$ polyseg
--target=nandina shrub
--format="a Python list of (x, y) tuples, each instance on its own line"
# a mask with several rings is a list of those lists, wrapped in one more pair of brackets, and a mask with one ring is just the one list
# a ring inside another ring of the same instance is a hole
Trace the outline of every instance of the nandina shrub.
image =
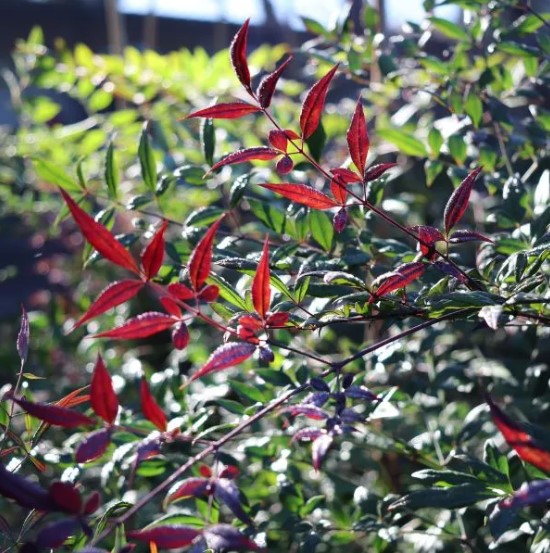
[[(289, 56), (262, 78), (250, 76), (247, 20), (233, 40), (228, 54), (243, 95), (188, 111), (182, 125), (201, 136), (204, 158), (204, 183), (219, 196), (183, 223), (166, 216), (161, 202), (143, 209), (135, 198), (131, 206), (151, 223), (147, 233), (131, 232), (119, 240), (98, 209), (118, 205), (122, 193), (112, 144), (106, 149), (105, 184), (99, 188), (51, 173), (73, 222), (93, 252), (87, 273), (108, 265), (112, 278), (82, 312), (66, 321), (67, 330), (79, 337), (93, 367), (72, 392), (49, 404), (32, 395), (35, 376), (24, 369), (33, 344), (25, 310), (17, 342), (21, 365), (17, 379), (6, 393), (1, 494), (29, 518), (22, 524), (10, 512), (2, 513), (7, 545), (29, 551), (55, 549), (123, 551), (138, 543), (149, 549), (246, 550), (407, 550), (506, 547), (544, 548), (547, 541), (542, 509), (550, 493), (545, 475), (550, 469), (547, 430), (504, 411), (505, 395), (524, 384), (525, 392), (512, 401), (530, 397), (546, 412), (544, 384), (548, 288), (544, 263), (548, 254), (546, 176), (542, 176), (531, 198), (524, 197), (516, 230), (487, 221), (485, 205), (500, 202), (491, 192), (494, 177), (472, 156), (452, 168), (463, 177), (431, 220), (397, 209), (389, 196), (387, 176), (406, 170), (404, 162), (373, 153), (362, 97), (348, 113), (342, 147), (335, 136), (324, 147), (323, 128), (329, 90), (344, 68), (333, 64), (312, 83), (289, 116), (277, 89), (292, 64)], [(138, 157), (142, 180), (151, 197), (179, 197), (159, 172), (148, 125), (139, 138)], [(224, 130), (262, 116), (271, 126), (252, 143), (216, 157), (217, 127)], [(502, 343), (516, 349), (510, 364), (491, 360)], [(150, 355), (154, 348), (171, 349), (170, 358)], [(470, 217), (475, 197), (475, 225)]]

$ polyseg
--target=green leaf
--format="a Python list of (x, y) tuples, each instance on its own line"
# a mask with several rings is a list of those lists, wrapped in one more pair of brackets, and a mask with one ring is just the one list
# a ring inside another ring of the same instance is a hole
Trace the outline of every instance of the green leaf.
[(266, 403), (267, 399), (265, 395), (258, 387), (233, 380), (230, 383), (231, 388), (237, 392), (240, 395), (249, 400), (253, 402)]
[(465, 142), (463, 137), (459, 135), (453, 135), (448, 138), (448, 145), (449, 151), (451, 155), (454, 159), (458, 165), (462, 165), (467, 157), (467, 146)]
[(204, 155), (207, 163), (212, 166), (214, 162), (215, 140), (215, 130), (214, 126), (213, 119), (207, 118), (202, 121), (201, 128), (201, 141)]
[(74, 192), (81, 193), (83, 188), (63, 171), (63, 170), (53, 163), (42, 159), (33, 159), (34, 168), (37, 173), (42, 179), (51, 184), (59, 186), (68, 192)]
[(464, 109), (466, 113), (471, 118), (475, 128), (478, 128), (481, 121), (482, 116), (483, 112), (483, 105), (479, 95), (474, 92), (470, 92), (464, 104)]
[(412, 477), (422, 480), (427, 485), (446, 487), (462, 484), (477, 484), (480, 482), (476, 477), (469, 474), (456, 471), (446, 470), (438, 471), (440, 470), (426, 469), (412, 473)]
[(433, 127), (429, 130), (428, 139), (428, 144), (431, 150), (431, 154), (436, 158), (439, 154), (442, 146), (444, 142), (441, 132), (437, 128)]
[(154, 152), (150, 142), (149, 136), (147, 130), (147, 124), (145, 124), (141, 133), (138, 149), (138, 153), (141, 169), (141, 175), (146, 186), (150, 191), (154, 193), (156, 188), (157, 177), (156, 164)]
[(458, 25), (448, 20), (436, 17), (430, 17), (429, 20), (435, 29), (442, 34), (452, 39), (465, 42), (470, 41), (470, 37), (466, 30)]
[(244, 299), (240, 297), (238, 293), (234, 289), (226, 280), (219, 276), (212, 274), (211, 273), (207, 279), (207, 283), (216, 285), (219, 287), (220, 295), (223, 299), (238, 308), (245, 311), (247, 310), (247, 305)]
[(334, 229), (329, 216), (323, 212), (318, 210), (312, 210), (309, 214), (309, 225), (313, 238), (322, 246), (325, 251), (329, 252), (332, 246), (334, 235)]
[(108, 189), (109, 196), (114, 199), (118, 199), (119, 171), (114, 149), (112, 141), (108, 145), (106, 153), (105, 170), (105, 178)]
[(384, 129), (379, 129), (377, 133), (379, 137), (395, 145), (403, 154), (419, 157), (426, 157), (428, 153), (423, 142), (418, 139), (411, 134), (396, 128), (386, 128)]
[(285, 225), (285, 212), (273, 206), (266, 202), (250, 198), (248, 200), (251, 210), (256, 217), (265, 224), (267, 228), (277, 233), (282, 234), (284, 233)]
[(323, 150), (326, 143), (327, 138), (322, 121), (314, 132), (306, 141), (308, 147), (311, 155), (315, 161), (320, 162)]

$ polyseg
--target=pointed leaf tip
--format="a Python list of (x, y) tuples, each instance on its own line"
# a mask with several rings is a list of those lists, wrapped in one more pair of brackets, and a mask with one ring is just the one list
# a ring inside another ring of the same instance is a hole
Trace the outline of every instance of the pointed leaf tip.
[(165, 245), (164, 234), (168, 226), (168, 221), (164, 220), (159, 228), (149, 243), (144, 249), (141, 255), (141, 264), (147, 280), (154, 278), (158, 273), (162, 264), (164, 255)]
[(361, 100), (360, 98), (357, 103), (353, 117), (349, 128), (347, 132), (347, 140), (350, 157), (361, 175), (364, 175), (366, 160), (369, 149), (369, 137), (368, 137), (366, 121)]
[(23, 305), (21, 307), (21, 323), (20, 328), (17, 339), (16, 345), (19, 356), (22, 364), (25, 364), (28, 354), (30, 335), (30, 329), (28, 317), (27, 313)]
[(252, 298), (255, 311), (264, 319), (271, 303), (269, 256), (269, 241), (267, 236), (266, 236), (261, 256), (252, 285)]
[(216, 372), (236, 365), (249, 358), (254, 353), (256, 346), (249, 343), (229, 343), (218, 347), (211, 355), (204, 366), (191, 376), (191, 381), (198, 379), (212, 372)]
[(235, 35), (230, 45), (230, 57), (233, 68), (240, 82), (251, 95), (251, 78), (246, 55), (248, 34), (250, 19), (247, 19)]
[(444, 209), (444, 220), (445, 232), (448, 234), (453, 227), (460, 221), (467, 207), (474, 184), (483, 167), (480, 166), (468, 174), (468, 175), (454, 191), (450, 197)]
[(261, 107), (242, 102), (231, 102), (229, 103), (222, 103), (195, 111), (186, 116), (186, 119), (198, 117), (217, 119), (235, 119), (243, 117), (249, 114), (261, 111)]
[(103, 361), (102, 357), (98, 354), (92, 377), (90, 389), (90, 397), (92, 408), (96, 414), (109, 424), (113, 423), (118, 412), (119, 402), (113, 388), (111, 377)]
[(159, 312), (147, 312), (130, 319), (122, 325), (111, 330), (104, 331), (94, 335), (91, 337), (98, 338), (106, 338), (126, 340), (145, 338), (153, 335), (168, 329), (177, 322), (172, 316)]
[(265, 76), (261, 81), (258, 87), (257, 92), (258, 99), (262, 108), (267, 108), (269, 107), (278, 82), (282, 74), (293, 58), (293, 56), (289, 56), (280, 66), (271, 73)]
[(141, 378), (140, 389), (141, 407), (143, 415), (158, 428), (161, 432), (165, 432), (167, 427), (167, 420), (165, 414), (154, 398), (151, 392), (148, 384), (145, 378)]
[(287, 183), (266, 183), (259, 186), (273, 191), (294, 202), (316, 209), (324, 210), (339, 206), (338, 203), (325, 194), (309, 186), (303, 184)]
[(199, 290), (205, 282), (210, 273), (212, 256), (213, 242), (216, 233), (225, 215), (222, 215), (208, 230), (204, 236), (199, 242), (190, 255), (188, 263), (189, 279), (195, 291)]

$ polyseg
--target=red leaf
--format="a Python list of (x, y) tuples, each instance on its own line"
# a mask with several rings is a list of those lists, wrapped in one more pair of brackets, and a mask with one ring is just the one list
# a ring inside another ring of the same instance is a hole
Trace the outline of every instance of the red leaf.
[(269, 107), (279, 79), (286, 68), (293, 58), (292, 56), (289, 56), (280, 66), (271, 73), (262, 78), (257, 90), (257, 94), (259, 102), (263, 109)]
[(306, 96), (302, 105), (300, 116), (300, 126), (302, 133), (303, 139), (306, 140), (315, 132), (320, 122), (321, 116), (325, 101), (328, 87), (339, 65), (336, 65), (323, 77), (311, 87)]
[(342, 207), (333, 217), (333, 227), (336, 232), (340, 234), (344, 231), (349, 221), (349, 217), (346, 209)]
[(355, 172), (345, 168), (334, 168), (329, 171), (334, 175), (336, 181), (344, 184), (362, 182), (362, 177)]
[(226, 156), (226, 157), (214, 164), (208, 172), (214, 171), (223, 166), (233, 164), (242, 163), (254, 160), (270, 160), (280, 155), (280, 151), (266, 147), (254, 147), (249, 149), (238, 150)]
[(238, 323), (244, 327), (248, 328), (252, 330), (259, 330), (263, 328), (263, 324), (261, 320), (255, 315), (244, 315), (239, 318)]
[(260, 186), (273, 191), (294, 202), (305, 205), (312, 208), (322, 210), (338, 206), (339, 204), (323, 193), (309, 186), (303, 184), (285, 183), (279, 184), (261, 184)]
[(207, 548), (216, 551), (256, 551), (260, 550), (259, 546), (248, 537), (240, 533), (238, 529), (228, 524), (218, 524), (206, 528), (203, 533)]
[(278, 312), (276, 313), (272, 313), (267, 315), (266, 321), (266, 325), (272, 327), (278, 327), (286, 325), (289, 319), (290, 315), (288, 312)]
[(194, 298), (195, 294), (193, 291), (186, 286), (180, 283), (173, 283), (168, 285), (168, 292), (172, 295), (181, 300), (184, 301)]
[(231, 62), (234, 70), (239, 80), (246, 90), (252, 94), (251, 89), (251, 78), (246, 55), (248, 31), (250, 19), (247, 19), (235, 35), (229, 47)]
[(212, 372), (216, 372), (221, 370), (238, 364), (247, 359), (254, 353), (256, 346), (248, 343), (228, 343), (217, 348), (211, 355), (204, 366), (200, 369), (191, 377), (191, 381), (198, 379)]
[(130, 254), (103, 225), (97, 222), (81, 208), (74, 201), (63, 189), (59, 189), (75, 221), (85, 238), (94, 248), (102, 256), (113, 263), (129, 270), (134, 273), (139, 274), (139, 270), (135, 261)]
[(99, 333), (92, 336), (96, 338), (129, 339), (136, 339), (145, 338), (158, 333), (171, 327), (176, 322), (172, 316), (159, 312), (147, 312), (130, 319), (125, 323), (117, 328)]
[(75, 324), (73, 329), (76, 329), (86, 322), (96, 317), (112, 308), (117, 306), (127, 301), (136, 295), (140, 291), (144, 284), (142, 281), (127, 279), (112, 283), (102, 290), (96, 299), (89, 308)]
[(348, 192), (346, 184), (350, 183), (361, 182), (361, 177), (354, 172), (344, 168), (335, 168), (330, 170), (334, 176), (331, 181), (330, 184), (331, 191), (334, 197), (340, 205), (344, 204), (347, 198)]
[(118, 410), (119, 403), (116, 395), (114, 391), (111, 378), (100, 355), (98, 355), (91, 382), (90, 395), (92, 407), (95, 413), (103, 419), (106, 423), (112, 424), (116, 417)]
[(240, 471), (236, 466), (230, 465), (224, 467), (219, 476), (222, 478), (235, 479), (240, 473)]
[(369, 182), (377, 179), (383, 175), (386, 171), (396, 166), (396, 163), (383, 163), (372, 166), (366, 170), (364, 177), (364, 182)]
[(412, 227), (411, 230), (416, 233), (420, 241), (420, 248), (421, 252), (427, 259), (431, 261), (437, 258), (439, 254), (436, 250), (436, 243), (440, 241), (445, 241), (445, 238), (437, 228), (425, 225), (421, 225)]
[(316, 427), (306, 427), (300, 429), (293, 435), (292, 439), (293, 443), (295, 441), (307, 440), (309, 441), (314, 440), (324, 433), (323, 429)]
[(141, 265), (148, 281), (149, 280), (156, 276), (162, 264), (165, 247), (164, 234), (168, 225), (168, 221), (163, 221), (162, 225), (157, 231), (149, 243), (144, 249), (141, 255)]
[(176, 301), (169, 297), (165, 296), (158, 299), (166, 311), (175, 318), (180, 319), (182, 316), (182, 312), (179, 306)]
[(49, 495), (62, 511), (69, 513), (76, 514), (80, 513), (82, 506), (82, 498), (80, 493), (71, 483), (67, 482), (56, 481), (51, 484), (49, 488)]
[(195, 291), (200, 289), (205, 282), (210, 273), (212, 253), (212, 249), (214, 237), (224, 216), (223, 214), (209, 229), (191, 253), (188, 263), (189, 279)]
[(208, 478), (212, 477), (213, 473), (211, 469), (211, 468), (204, 464), (201, 464), (199, 467), (199, 472), (203, 477)]
[(192, 543), (195, 538), (203, 532), (199, 529), (180, 525), (160, 525), (146, 529), (130, 531), (126, 531), (126, 535), (129, 540), (135, 540), (147, 543), (154, 542), (159, 548), (174, 549), (183, 547)]
[(219, 296), (219, 287), (216, 285), (207, 285), (202, 288), (198, 296), (199, 300), (205, 301), (207, 303), (215, 301)]
[(261, 108), (244, 102), (232, 102), (230, 103), (222, 103), (193, 112), (186, 117), (187, 118), (202, 117), (216, 119), (236, 119), (262, 110)]
[(87, 515), (93, 514), (99, 508), (101, 499), (100, 493), (98, 491), (94, 491), (86, 498), (83, 510), (84, 514)]
[(185, 322), (181, 321), (177, 323), (172, 332), (172, 342), (175, 348), (179, 350), (182, 350), (186, 348), (189, 342), (189, 331), (187, 326)]
[(479, 241), (492, 242), (494, 241), (478, 232), (474, 231), (464, 230), (458, 230), (453, 232), (449, 239), (449, 243), (461, 243), (473, 241)]
[(256, 272), (252, 285), (252, 300), (255, 309), (262, 319), (264, 319), (271, 303), (270, 277), (269, 260), (269, 244), (268, 237), (266, 236), (261, 257)]
[(369, 300), (370, 304), (378, 298), (398, 289), (403, 288), (418, 278), (425, 272), (426, 266), (421, 262), (411, 262), (399, 266), (394, 272), (386, 273), (380, 276), (375, 280), (374, 284), (381, 283), (377, 290)]
[(479, 167), (471, 172), (454, 191), (446, 204), (444, 212), (444, 218), (445, 232), (448, 234), (451, 229), (457, 224), (462, 217), (467, 207), (473, 186), (474, 182), (481, 171), (483, 167)]
[(292, 159), (289, 155), (285, 155), (277, 161), (276, 166), (276, 171), (281, 175), (285, 175), (291, 172), (294, 166), (294, 163)]
[(210, 485), (210, 478), (191, 477), (177, 483), (172, 486), (164, 500), (163, 505), (166, 506), (178, 500), (190, 497), (202, 497), (206, 494)]
[(316, 471), (318, 471), (333, 441), (333, 437), (329, 434), (322, 434), (314, 440), (312, 446), (312, 456), (313, 466)]
[(77, 447), (75, 455), (75, 459), (77, 463), (85, 463), (100, 458), (106, 451), (111, 441), (111, 434), (110, 429), (104, 428), (88, 434), (83, 441)]
[(31, 402), (23, 398), (16, 398), (13, 396), (7, 395), (16, 403), (28, 414), (49, 424), (68, 428), (72, 428), (80, 426), (85, 426), (94, 425), (95, 421), (89, 417), (76, 411), (63, 407), (42, 403), (37, 403)]
[(315, 420), (324, 420), (328, 418), (328, 414), (320, 408), (314, 405), (295, 405), (284, 409), (283, 412), (288, 412), (292, 416), (304, 415), (308, 418)]
[(269, 143), (275, 148), (281, 152), (285, 152), (286, 153), (288, 145), (288, 140), (287, 136), (285, 132), (281, 130), (270, 130), (268, 137)]
[(350, 154), (352, 160), (361, 175), (364, 175), (366, 160), (369, 149), (369, 139), (367, 129), (366, 121), (361, 100), (359, 99), (349, 128), (347, 132), (347, 141)]
[(167, 420), (165, 414), (152, 395), (149, 387), (145, 378), (142, 378), (140, 388), (141, 406), (142, 412), (146, 418), (156, 426), (161, 432), (165, 432), (167, 427)]
[(521, 424), (514, 421), (507, 415), (493, 402), (491, 397), (487, 395), (487, 400), (493, 420), (495, 424), (503, 435), (507, 442), (517, 453), (521, 459), (550, 474), (550, 451), (544, 448), (538, 443), (537, 439), (524, 430)]

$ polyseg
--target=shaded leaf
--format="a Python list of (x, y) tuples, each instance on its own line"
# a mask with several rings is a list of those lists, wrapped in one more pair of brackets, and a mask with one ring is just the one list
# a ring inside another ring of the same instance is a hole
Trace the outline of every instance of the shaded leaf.
[(453, 192), (445, 207), (444, 214), (444, 220), (445, 232), (448, 234), (453, 227), (457, 224), (462, 217), (467, 207), (473, 186), (474, 182), (481, 171), (483, 167), (479, 167), (470, 173)]
[(369, 300), (369, 303), (375, 302), (378, 298), (398, 289), (403, 288), (418, 278), (425, 272), (426, 266), (423, 262), (411, 262), (399, 266), (394, 272), (386, 273), (375, 280), (374, 284), (381, 282), (381, 283), (376, 291)]
[(268, 237), (266, 236), (261, 257), (252, 284), (252, 300), (255, 309), (262, 319), (265, 318), (266, 314), (269, 309), (271, 301), (270, 279), (269, 256), (269, 244)]
[(119, 172), (114, 149), (113, 143), (111, 140), (106, 149), (105, 172), (104, 174), (109, 196), (114, 199), (118, 199)]
[(246, 55), (248, 31), (250, 19), (247, 19), (235, 35), (230, 45), (230, 57), (233, 68), (239, 80), (246, 90), (251, 93), (251, 78)]
[(90, 398), (92, 407), (95, 413), (108, 423), (112, 424), (117, 416), (119, 404), (118, 399), (114, 391), (111, 378), (103, 361), (101, 355), (98, 354), (92, 377), (90, 391)]
[(262, 187), (273, 191), (294, 202), (316, 209), (327, 209), (338, 206), (339, 204), (323, 193), (309, 186), (303, 184), (285, 183), (280, 184), (261, 184)]
[(214, 171), (225, 165), (236, 164), (254, 160), (270, 160), (280, 155), (280, 151), (267, 147), (255, 147), (235, 151), (213, 165), (209, 172)]
[(164, 234), (168, 225), (168, 221), (164, 220), (159, 228), (149, 243), (144, 249), (141, 255), (141, 265), (145, 274), (145, 277), (149, 280), (157, 275), (162, 263), (164, 257), (165, 245)]
[(159, 312), (147, 312), (130, 319), (122, 325), (114, 329), (106, 331), (93, 335), (94, 338), (128, 339), (136, 339), (145, 338), (158, 333), (171, 327), (176, 322), (172, 316)]
[(190, 337), (188, 328), (185, 322), (181, 321), (175, 325), (172, 332), (172, 342), (175, 348), (179, 350), (182, 350), (186, 348), (189, 342)]
[(211, 267), (212, 251), (214, 237), (224, 217), (223, 214), (209, 229), (191, 253), (188, 262), (189, 279), (195, 291), (199, 290), (205, 282), (209, 275)]
[(51, 484), (49, 488), (49, 494), (60, 509), (67, 513), (78, 514), (82, 508), (82, 498), (80, 493), (72, 483), (68, 482), (56, 481)]
[(38, 484), (22, 476), (7, 470), (4, 465), (0, 463), (0, 495), (15, 500), (20, 506), (43, 511), (53, 511), (58, 510), (57, 506), (49, 494), (49, 492)]
[(167, 425), (167, 420), (165, 414), (156, 401), (151, 393), (149, 386), (145, 378), (141, 378), (140, 391), (141, 409), (144, 416), (151, 422), (162, 432), (166, 431)]
[(76, 519), (71, 518), (56, 521), (48, 524), (40, 530), (36, 537), (36, 543), (40, 548), (49, 549), (55, 549), (60, 548), (65, 541), (72, 535), (77, 533), (80, 525)]
[(160, 525), (140, 530), (126, 531), (126, 537), (131, 540), (136, 540), (148, 544), (151, 542), (155, 543), (159, 548), (172, 549), (180, 548), (185, 546), (191, 544), (196, 537), (201, 534), (201, 530), (196, 528), (179, 525)]
[(218, 347), (211, 355), (205, 364), (191, 377), (191, 381), (195, 380), (204, 376), (212, 372), (216, 372), (238, 364), (247, 359), (253, 354), (256, 348), (255, 344), (245, 343), (229, 343)]
[(357, 102), (354, 114), (349, 128), (346, 135), (349, 152), (352, 160), (361, 175), (365, 174), (365, 168), (366, 160), (369, 150), (369, 139), (367, 129), (366, 120), (360, 98)]
[(509, 498), (502, 501), (500, 505), (504, 508), (516, 508), (545, 503), (550, 499), (550, 480), (535, 480), (535, 481), (523, 483), (519, 490), (518, 490)]
[(214, 495), (217, 500), (225, 504), (231, 511), (234, 515), (246, 524), (250, 525), (254, 524), (251, 519), (243, 509), (240, 499), (240, 493), (238, 488), (234, 481), (227, 478), (218, 478), (215, 482)]
[(315, 470), (319, 470), (324, 459), (333, 441), (332, 435), (325, 433), (319, 436), (313, 440), (312, 447), (312, 456), (313, 466)]
[(286, 68), (293, 58), (293, 56), (289, 56), (280, 66), (271, 73), (262, 78), (257, 90), (257, 94), (260, 105), (264, 108), (269, 107), (279, 79)]
[(111, 441), (111, 431), (107, 427), (88, 434), (82, 442), (78, 446), (75, 453), (75, 459), (77, 463), (85, 463), (97, 459), (103, 455), (107, 449)]
[(449, 243), (460, 243), (474, 241), (483, 241), (493, 243), (493, 240), (480, 233), (475, 231), (463, 230), (458, 230), (453, 232), (449, 238)]
[(30, 328), (27, 313), (23, 305), (21, 307), (21, 320), (20, 329), (17, 338), (16, 346), (22, 365), (25, 363), (28, 355), (29, 344), (30, 338)]
[(188, 478), (173, 485), (168, 492), (164, 500), (164, 505), (166, 506), (179, 500), (190, 497), (201, 497), (206, 494), (210, 486), (210, 475), (204, 478), (196, 477)]
[(414, 510), (424, 508), (455, 509), (469, 506), (493, 496), (493, 492), (487, 489), (481, 484), (465, 483), (450, 487), (442, 488), (438, 487), (434, 488), (418, 490), (404, 496), (393, 503), (389, 507), (390, 510), (400, 509), (402, 508)]
[(203, 117), (215, 119), (236, 119), (262, 110), (261, 108), (244, 102), (232, 102), (230, 103), (222, 103), (206, 108), (201, 109), (191, 113), (185, 118)]
[(288, 413), (292, 416), (304, 415), (308, 418), (315, 420), (324, 420), (328, 418), (327, 412), (318, 407), (314, 405), (295, 405), (285, 408), (282, 412)]
[(147, 129), (149, 124), (146, 122), (143, 127), (140, 137), (138, 148), (138, 156), (140, 163), (141, 175), (146, 186), (150, 191), (154, 193), (156, 189), (157, 179), (157, 173), (155, 156), (149, 137)]
[(205, 529), (203, 535), (207, 545), (211, 549), (215, 551), (244, 551), (251, 550), (256, 551), (260, 550), (257, 544), (247, 537), (240, 533), (238, 529), (232, 526), (224, 524), (218, 524)]
[(398, 165), (395, 163), (383, 163), (379, 164), (369, 167), (365, 172), (364, 177), (364, 181), (367, 182), (373, 181), (379, 178), (388, 170)]

